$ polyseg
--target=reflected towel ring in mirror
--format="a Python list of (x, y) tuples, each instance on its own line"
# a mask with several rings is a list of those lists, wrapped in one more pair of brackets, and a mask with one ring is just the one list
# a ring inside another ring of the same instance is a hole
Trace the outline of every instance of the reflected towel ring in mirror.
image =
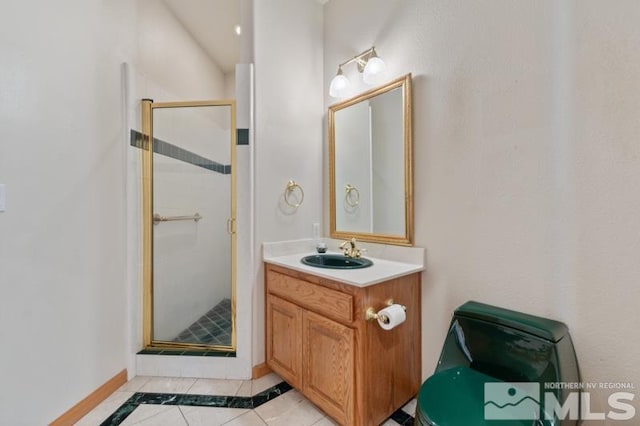
[[(303, 203), (304, 197), (304, 192), (301, 186), (294, 181), (295, 180), (290, 180), (287, 185), (285, 189), (284, 198), (285, 203), (289, 206), (293, 208), (297, 208)], [(294, 200), (298, 202), (293, 202), (290, 198), (297, 188), (298, 189), (300, 194), (300, 198)]]
[(350, 184), (346, 184), (345, 189), (345, 202), (351, 207), (355, 207), (359, 205), (360, 198), (360, 194), (358, 189)]

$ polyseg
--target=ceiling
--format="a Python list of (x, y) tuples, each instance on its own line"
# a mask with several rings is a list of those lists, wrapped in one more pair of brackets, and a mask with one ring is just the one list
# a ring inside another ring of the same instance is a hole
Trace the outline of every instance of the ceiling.
[(168, 8), (217, 65), (226, 73), (233, 71), (240, 58), (240, 38), (234, 31), (234, 27), (240, 23), (240, 1), (236, 0), (163, 0)]

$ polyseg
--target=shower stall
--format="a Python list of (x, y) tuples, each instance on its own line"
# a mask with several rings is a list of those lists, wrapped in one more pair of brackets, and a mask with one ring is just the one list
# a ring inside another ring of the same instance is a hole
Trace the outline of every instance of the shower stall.
[(235, 323), (235, 199), (235, 104), (234, 100), (181, 102), (154, 102), (146, 98), (142, 103), (142, 184), (143, 192), (143, 344), (145, 348), (193, 350), (234, 351), (236, 346)]

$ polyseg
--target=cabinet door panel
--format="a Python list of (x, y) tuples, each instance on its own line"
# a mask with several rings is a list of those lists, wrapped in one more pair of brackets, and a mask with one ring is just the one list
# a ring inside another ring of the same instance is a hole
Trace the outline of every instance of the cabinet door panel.
[(267, 364), (286, 381), (294, 387), (301, 389), (302, 369), (302, 308), (272, 295), (267, 295), (267, 340), (266, 344), (267, 354)]
[(354, 330), (309, 311), (303, 311), (303, 354), (304, 358), (303, 383), (303, 392), (309, 399), (342, 424), (348, 425), (353, 423), (354, 379)]

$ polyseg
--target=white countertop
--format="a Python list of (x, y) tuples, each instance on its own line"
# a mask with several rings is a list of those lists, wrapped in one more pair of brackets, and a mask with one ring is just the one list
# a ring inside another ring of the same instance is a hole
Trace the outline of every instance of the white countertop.
[[(263, 260), (268, 263), (284, 267), (317, 276), (341, 282), (359, 287), (365, 287), (413, 273), (424, 270), (424, 263), (409, 263), (366, 256), (366, 258), (373, 261), (373, 265), (369, 267), (358, 269), (333, 269), (313, 267), (301, 263), (301, 258), (308, 255), (319, 254), (313, 250), (302, 250), (292, 253), (288, 250), (271, 250), (265, 245), (263, 251)], [(339, 252), (333, 251), (329, 251), (328, 254), (342, 254)], [(298, 250), (306, 245), (297, 244)], [(416, 260), (416, 256), (407, 256), (413, 260)], [(416, 250), (424, 250), (417, 248), (412, 248)]]

